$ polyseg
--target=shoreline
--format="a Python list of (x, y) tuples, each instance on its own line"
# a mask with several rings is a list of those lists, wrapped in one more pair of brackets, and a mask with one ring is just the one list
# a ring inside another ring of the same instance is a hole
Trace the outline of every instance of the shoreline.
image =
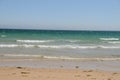
[(5, 80), (119, 80), (120, 78), (120, 72), (103, 71), (97, 70), (84, 70), (76, 68), (77, 69), (58, 69), (42, 68), (37, 68), (23, 67), (17, 66), (19, 67), (0, 67), (0, 79)]
[(119, 80), (120, 78), (120, 62), (119, 60), (113, 61), (105, 61), (99, 60), (95, 61), (95, 60), (90, 61), (72, 60), (68, 60), (60, 59), (62, 60), (50, 59), (24, 59), (26, 58), (22, 59), (17, 58), (19, 59), (0, 59), (0, 79), (5, 80)]
[(88, 61), (72, 60), (64, 60), (48, 59), (0, 59), (0, 67), (14, 67), (19, 66), (24, 67), (39, 68), (43, 68), (58, 69), (62, 69), (60, 68), (65, 69), (76, 69), (77, 66), (79, 69), (88, 70), (90, 69), (95, 70), (110, 71), (115, 71), (120, 72), (120, 62), (119, 60), (113, 61), (101, 61), (103, 60), (94, 61), (96, 60)]

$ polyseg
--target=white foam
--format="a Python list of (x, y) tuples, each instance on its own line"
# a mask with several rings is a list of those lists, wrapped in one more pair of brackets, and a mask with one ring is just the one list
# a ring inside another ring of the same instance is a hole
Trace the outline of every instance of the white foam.
[(22, 54), (4, 54), (4, 56), (11, 57), (39, 57), (41, 55), (34, 55)]
[(3, 36), (3, 38), (8, 36), (4, 35), (1, 35), (2, 38)]
[(38, 45), (38, 47), (43, 48), (67, 48), (78, 49), (76, 48), (81, 49), (89, 49), (98, 48), (95, 46), (80, 46), (68, 45), (56, 45), (58, 46), (52, 45), (47, 46), (49, 45)]
[(120, 41), (110, 41), (107, 43), (118, 44), (120, 43)]
[(120, 46), (99, 46), (100, 48), (107, 49), (120, 49)]
[(14, 47), (18, 47), (18, 45), (14, 44), (0, 44), (0, 45), (1, 48), (6, 47), (10, 47), (8, 48), (12, 47), (10, 48)]
[(109, 41), (115, 40), (119, 40), (119, 38), (100, 38), (100, 40)]
[(52, 40), (16, 40), (17, 42), (28, 43), (42, 43), (54, 41)]
[(13, 48), (18, 47), (31, 48), (51, 48), (55, 49), (53, 48), (58, 49), (95, 49), (99, 48), (104, 49), (120, 49), (120, 46), (106, 46), (102, 45), (90, 46), (86, 46), (72, 45), (38, 45), (24, 44), (0, 44), (0, 48)]
[(80, 60), (87, 61), (85, 60), (89, 61), (93, 60), (97, 61), (104, 60), (102, 61), (107, 61), (120, 60), (120, 58), (80, 58), (70, 57), (62, 56), (58, 57), (54, 56), (45, 56), (42, 58), (49, 59), (59, 59), (72, 60)]
[(78, 42), (82, 41), (80, 40), (64, 40), (72, 43)]
[(105, 61), (109, 61), (120, 60), (119, 56), (118, 58), (96, 58), (98, 57), (94, 58), (80, 58), (74, 57), (60, 56), (48, 56), (38, 55), (34, 55), (20, 54), (4, 54), (5, 57), (36, 57), (38, 59), (56, 59), (60, 60), (58, 59), (71, 60), (81, 60), (86, 61), (87, 60), (88, 61), (93, 60), (98, 61), (102, 60)]

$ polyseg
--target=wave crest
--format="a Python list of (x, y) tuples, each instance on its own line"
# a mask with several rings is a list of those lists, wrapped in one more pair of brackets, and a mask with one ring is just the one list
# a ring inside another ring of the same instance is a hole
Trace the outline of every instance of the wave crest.
[(108, 41), (119, 40), (119, 38), (98, 38), (101, 40)]
[(119, 44), (120, 42), (120, 41), (109, 41), (111, 42), (107, 42), (110, 43), (115, 44)]
[(120, 46), (107, 46), (101, 45), (91, 46), (87, 46), (73, 45), (38, 45), (24, 44), (0, 44), (0, 48), (14, 48), (18, 47), (29, 48), (49, 48), (62, 49), (95, 49), (99, 48), (104, 49), (120, 49)]
[(54, 40), (16, 40), (17, 42), (28, 43), (43, 43), (48, 42), (52, 42)]
[(7, 35), (1, 35), (2, 39), (3, 38), (7, 37)]
[(64, 59), (65, 60), (78, 60), (89, 61), (93, 60), (97, 61), (104, 60), (102, 61), (107, 61), (120, 60), (119, 56), (118, 58), (111, 58), (113, 57), (107, 58), (100, 58), (96, 57), (90, 58), (83, 58), (85, 57), (81, 58), (75, 57), (61, 56), (52, 56), (38, 55), (34, 55), (20, 54), (4, 54), (4, 57), (32, 57), (30, 58), (34, 57), (38, 59), (55, 59), (60, 60)]

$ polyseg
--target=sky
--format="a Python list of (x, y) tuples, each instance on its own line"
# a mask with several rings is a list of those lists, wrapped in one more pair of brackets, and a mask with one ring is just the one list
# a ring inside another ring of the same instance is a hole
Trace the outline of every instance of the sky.
[(0, 28), (7, 28), (26, 29), (44, 29), (71, 30), (120, 30), (120, 0), (0, 0)]

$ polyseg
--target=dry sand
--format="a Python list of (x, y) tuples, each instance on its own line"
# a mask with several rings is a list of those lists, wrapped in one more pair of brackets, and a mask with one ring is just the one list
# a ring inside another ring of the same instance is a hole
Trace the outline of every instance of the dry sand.
[(47, 69), (43, 68), (35, 68), (19, 67), (0, 67), (0, 80), (120, 80), (120, 72), (105, 71), (97, 70), (82, 70), (76, 67), (76, 69), (53, 69), (45, 68)]

